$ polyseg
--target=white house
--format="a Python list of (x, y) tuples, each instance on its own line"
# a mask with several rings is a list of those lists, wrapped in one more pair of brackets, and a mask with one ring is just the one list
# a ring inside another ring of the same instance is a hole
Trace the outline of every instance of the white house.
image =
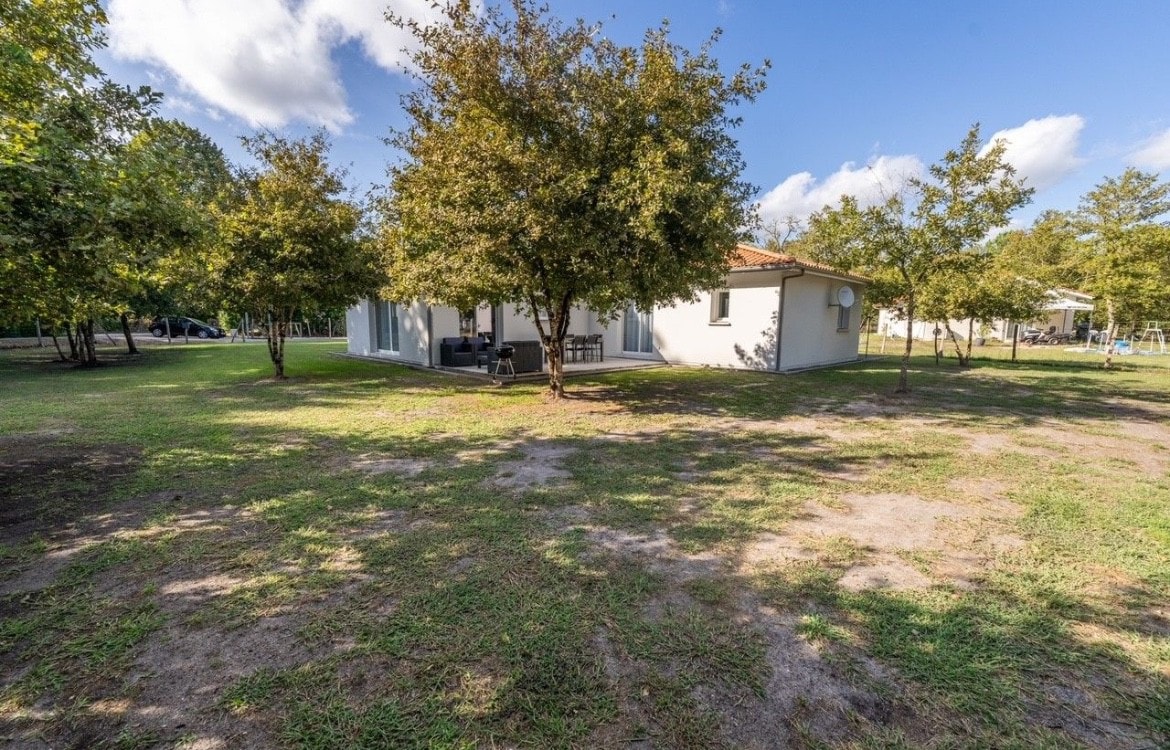
[[(1057, 334), (1070, 334), (1076, 331), (1075, 316), (1082, 311), (1090, 315), (1094, 309), (1091, 295), (1069, 289), (1057, 288), (1047, 291), (1047, 299), (1038, 318), (1030, 321), (1010, 321), (1002, 319), (991, 320), (982, 325), (977, 321), (975, 327), (975, 336), (984, 338), (1010, 342), (1013, 322), (1020, 324), (1020, 334), (1028, 326), (1044, 332), (1054, 329)], [(884, 308), (879, 310), (878, 323), (879, 333), (895, 337), (904, 337), (907, 329), (905, 316), (899, 309)], [(917, 340), (933, 340), (935, 328), (944, 328), (942, 321), (914, 320), (913, 337)], [(953, 320), (949, 321), (951, 329), (959, 339), (965, 339), (969, 326), (969, 320)], [(947, 336), (944, 329), (939, 336)]]
[[(827, 266), (744, 245), (738, 245), (723, 287), (700, 293), (698, 300), (641, 312), (632, 307), (611, 321), (579, 307), (572, 312), (569, 334), (601, 336), (605, 357), (652, 360), (673, 364), (784, 371), (849, 362), (858, 359), (860, 304), (867, 280), (842, 273)], [(347, 312), (348, 350), (352, 354), (427, 366), (439, 365), (442, 338), (475, 335), (491, 330), (495, 341), (539, 340), (535, 324), (511, 305), (491, 306), (464, 312), (419, 301), (400, 303), (364, 299)]]

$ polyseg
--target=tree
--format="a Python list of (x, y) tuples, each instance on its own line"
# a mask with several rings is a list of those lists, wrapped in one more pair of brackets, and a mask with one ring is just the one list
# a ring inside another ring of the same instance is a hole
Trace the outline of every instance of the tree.
[[(103, 28), (107, 18), (98, 0), (10, 0), (0, 5), (0, 167), (7, 168), (29, 161), (35, 151), (46, 104), (55, 99), (83, 92), (87, 81), (101, 74), (92, 59), (91, 52), (104, 44)], [(0, 192), (0, 202), (6, 199)]]
[(0, 283), (0, 317), (13, 319), (35, 314), (54, 322), (74, 321), (82, 335), (81, 358), (87, 365), (96, 363), (93, 319), (113, 311), (111, 304), (123, 288), (117, 268), (124, 262), (119, 226), (133, 210), (148, 208), (141, 200), (120, 200), (117, 190), (118, 164), (127, 139), (149, 119), (158, 97), (147, 89), (133, 91), (106, 82), (48, 102), (35, 133), (35, 147), (20, 161), (0, 170), (0, 191), (8, 195), (0, 219), (6, 230), (0, 241), (3, 271)]
[(344, 198), (343, 176), (327, 163), (329, 143), (321, 132), (309, 138), (295, 141), (265, 134), (242, 139), (245, 146), (259, 164), (258, 168), (240, 172), (236, 189), (223, 195), (212, 207), (218, 226), (218, 239), (210, 260), (212, 279), (228, 306), (252, 311), (268, 322), (268, 347), (276, 379), (284, 379), (284, 346), (290, 322), (297, 310), (348, 305), (377, 289), (375, 258), (369, 244), (357, 235), (363, 214), (360, 208)]
[(114, 200), (120, 211), (114, 226), (120, 242), (120, 261), (114, 270), (124, 283), (116, 302), (129, 352), (136, 350), (129, 329), (128, 313), (175, 313), (178, 299), (188, 308), (205, 306), (206, 257), (215, 230), (208, 208), (215, 198), (230, 187), (233, 176), (221, 149), (200, 131), (178, 121), (156, 120), (138, 134), (120, 152), (113, 181)]
[(20, 319), (35, 314), (78, 333), (70, 348), (84, 363), (95, 364), (94, 317), (116, 310), (116, 298), (125, 291), (127, 226), (143, 226), (142, 215), (157, 212), (138, 189), (125, 190), (127, 145), (151, 120), (160, 96), (146, 87), (131, 89), (110, 82), (92, 60), (92, 51), (103, 44), (104, 13), (98, 3), (81, 0), (17, 0), (0, 8), (0, 55), (4, 61), (0, 84), (0, 228), (0, 319)]
[[(1047, 297), (1048, 286), (1038, 281), (1020, 274), (1015, 265), (1015, 257), (1004, 249), (1011, 246), (1009, 237), (1003, 235), (957, 256), (924, 287), (919, 304), (919, 316), (924, 319), (942, 321), (948, 339), (952, 340), (960, 367), (970, 366), (976, 324), (997, 320), (1028, 320), (1038, 315)], [(961, 346), (957, 333), (951, 328), (951, 320), (968, 320), (965, 343)]]
[(695, 296), (695, 289), (716, 286), (726, 270), (729, 254), (753, 223), (752, 187), (741, 180), (743, 161), (727, 129), (739, 123), (727, 110), (762, 91), (764, 69), (743, 68), (726, 77), (709, 51), (718, 34), (694, 54), (669, 41), (667, 25), (647, 32), (639, 48), (620, 47), (580, 20), (566, 26), (527, 0), (512, 0), (513, 20), (496, 6), (477, 16), (466, 2), (447, 9), (449, 24), (424, 26), (393, 18), (421, 42), (414, 59), (419, 87), (403, 98), (411, 123), (391, 140), (406, 154), (403, 163), (392, 167), (382, 237), (390, 281), (387, 293), (400, 300), (419, 298), (464, 309), (484, 302), (516, 304), (533, 316), (549, 362), (550, 393), (563, 396), (563, 345), (574, 306), (583, 305), (603, 317), (615, 318), (632, 303), (640, 309)]
[(1119, 178), (1108, 178), (1083, 197), (1077, 211), (1069, 218), (1081, 239), (1070, 259), (1073, 273), (1081, 288), (1104, 303), (1107, 317), (1107, 342), (1115, 338), (1120, 320), (1135, 320), (1165, 309), (1170, 301), (1170, 248), (1165, 224), (1155, 221), (1170, 212), (1170, 183), (1160, 183), (1158, 175), (1129, 168)]
[(875, 281), (868, 292), (877, 301), (904, 306), (907, 323), (907, 335), (896, 392), (909, 392), (908, 372), (913, 339), (913, 326), (920, 296), (943, 274), (955, 272), (960, 265), (970, 260), (966, 251), (985, 239), (991, 230), (1007, 225), (1011, 211), (1029, 202), (1032, 191), (1015, 178), (1015, 170), (1003, 160), (1005, 144), (999, 141), (982, 150), (978, 124), (973, 125), (957, 150), (948, 151), (940, 162), (931, 166), (927, 178), (912, 178), (904, 189), (872, 207), (863, 208), (855, 197), (843, 195), (840, 208), (825, 207), (810, 218), (810, 228), (803, 241), (815, 258), (844, 269), (870, 276)]

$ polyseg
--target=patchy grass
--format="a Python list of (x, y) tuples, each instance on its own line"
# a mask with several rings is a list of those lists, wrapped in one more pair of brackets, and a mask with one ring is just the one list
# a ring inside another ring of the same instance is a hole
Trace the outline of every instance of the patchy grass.
[(896, 356), (792, 377), (694, 369), (632, 371), (571, 383), (571, 399), (550, 404), (538, 384), (490, 388), (422, 372), (337, 358), (338, 345), (291, 343), (288, 382), (271, 382), (262, 346), (214, 344), (149, 348), (137, 359), (110, 354), (111, 366), (80, 372), (30, 350), (0, 354), (0, 736), (14, 746), (473, 747), (1160, 747), (1170, 742), (1170, 358), (1128, 356), (1107, 372), (1093, 356), (1024, 348), (1015, 364), (989, 349), (967, 371), (918, 356), (910, 396), (894, 396)]

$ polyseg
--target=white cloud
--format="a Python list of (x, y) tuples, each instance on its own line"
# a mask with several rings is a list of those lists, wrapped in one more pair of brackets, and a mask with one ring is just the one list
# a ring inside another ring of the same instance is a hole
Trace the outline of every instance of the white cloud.
[[(826, 206), (837, 206), (843, 194), (855, 196), (863, 207), (874, 205), (900, 190), (910, 178), (926, 176), (926, 167), (917, 155), (876, 156), (861, 167), (849, 161), (834, 173), (819, 181), (809, 171), (792, 175), (765, 194), (758, 203), (759, 211), (765, 226), (773, 222), (783, 223), (793, 216), (803, 223), (814, 212)], [(992, 143), (1001, 139), (1006, 142), (1005, 159), (1015, 167), (1019, 176), (1027, 178), (1027, 185), (1040, 190), (1050, 187), (1081, 166), (1086, 161), (1077, 154), (1080, 134), (1086, 122), (1078, 114), (1033, 119), (1016, 128), (1004, 129), (993, 134), (981, 153), (985, 153)], [(1139, 154), (1152, 164), (1159, 159), (1170, 167), (1170, 130), (1150, 142)]]
[(1063, 116), (1051, 116), (1030, 120), (1018, 127), (998, 131), (988, 138), (988, 144), (980, 153), (985, 153), (996, 140), (1004, 140), (1007, 145), (1004, 157), (1017, 171), (1017, 177), (1025, 177), (1027, 186), (1041, 191), (1056, 184), (1083, 164), (1085, 160), (1077, 154), (1080, 134), (1086, 123), (1081, 116), (1074, 114)]
[(1138, 149), (1129, 156), (1129, 161), (1134, 165), (1140, 168), (1158, 171), (1170, 170), (1170, 128), (1144, 142)]
[(804, 222), (812, 213), (828, 205), (833, 206), (839, 205), (840, 197), (845, 194), (855, 196), (863, 206), (875, 205), (901, 189), (909, 178), (922, 176), (925, 171), (923, 163), (914, 155), (877, 156), (861, 167), (849, 162), (820, 182), (809, 171), (792, 175), (764, 195), (759, 202), (760, 215), (766, 225), (774, 221), (785, 222), (789, 216)]
[[(411, 41), (405, 33), (383, 20), (388, 0), (220, 0), (109, 0), (111, 50), (119, 58), (149, 63), (165, 69), (176, 78), (183, 90), (219, 110), (239, 116), (254, 126), (278, 127), (293, 119), (337, 130), (353, 120), (337, 67), (330, 55), (335, 47), (348, 41), (359, 41), (365, 54), (384, 70), (403, 70), (409, 63), (402, 49)], [(426, 0), (393, 0), (391, 7), (396, 13), (426, 21), (438, 19), (438, 14)]]

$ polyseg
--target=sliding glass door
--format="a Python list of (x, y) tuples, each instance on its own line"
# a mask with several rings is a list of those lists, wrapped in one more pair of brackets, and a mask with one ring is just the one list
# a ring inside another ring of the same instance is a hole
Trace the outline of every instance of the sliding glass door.
[(624, 317), (622, 347), (624, 352), (629, 353), (649, 354), (653, 352), (652, 319), (652, 312), (641, 312), (632, 305), (626, 310)]
[(378, 300), (375, 305), (375, 315), (377, 342), (377, 349), (396, 353), (400, 351), (400, 345), (398, 305), (395, 303)]

